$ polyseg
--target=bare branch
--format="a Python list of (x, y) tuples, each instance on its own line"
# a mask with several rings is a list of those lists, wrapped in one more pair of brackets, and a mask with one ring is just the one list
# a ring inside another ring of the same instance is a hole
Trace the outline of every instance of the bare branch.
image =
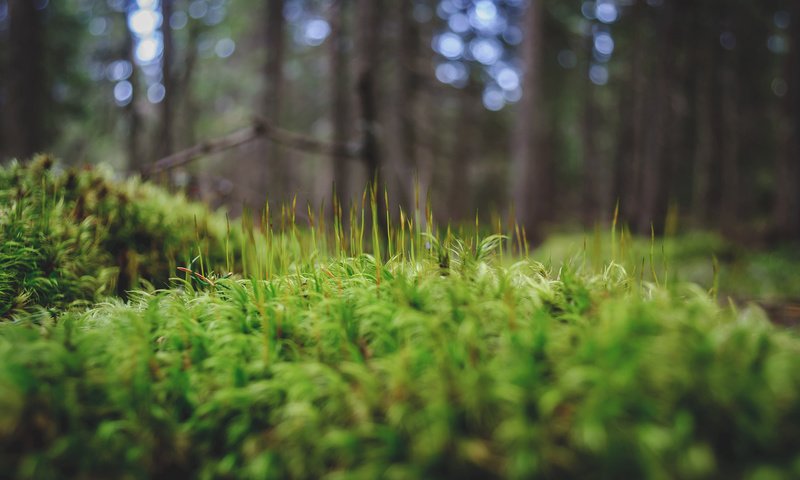
[(251, 126), (240, 129), (221, 137), (206, 141), (170, 155), (155, 162), (146, 170), (145, 176), (149, 176), (185, 165), (197, 159), (243, 145), (260, 138), (264, 138), (284, 147), (310, 153), (358, 157), (358, 148), (350, 144), (337, 144), (325, 142), (305, 135), (272, 126), (262, 118), (256, 118)]

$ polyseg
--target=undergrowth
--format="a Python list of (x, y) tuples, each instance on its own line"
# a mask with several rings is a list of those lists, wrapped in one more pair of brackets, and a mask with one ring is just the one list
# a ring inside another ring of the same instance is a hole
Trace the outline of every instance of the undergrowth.
[(89, 168), (57, 172), (50, 157), (40, 156), (28, 164), (14, 163), (0, 170), (0, 318), (36, 308), (61, 309), (74, 304), (86, 305), (110, 294), (125, 295), (127, 291), (151, 283), (163, 288), (175, 270), (176, 262), (182, 263), (201, 253), (211, 261), (224, 263), (228, 231), (225, 218), (179, 196), (170, 194), (152, 185), (133, 180), (125, 182), (112, 181), (110, 172)]
[[(4, 171), (2, 222), (5, 234), (1, 259), (15, 273), (1, 277), (0, 297), (13, 315), (0, 325), (0, 472), (14, 478), (523, 478), (797, 478), (800, 471), (800, 339), (795, 331), (772, 326), (758, 307), (719, 306), (715, 286), (699, 287), (665, 271), (654, 239), (641, 262), (625, 260), (625, 242), (614, 232), (606, 261), (593, 263), (586, 243), (565, 262), (537, 261), (527, 253), (524, 230), (492, 220), (490, 232), (480, 235), (435, 228), (431, 209), (418, 203), (384, 231), (369, 228), (380, 223), (375, 194), (346, 210), (334, 202), (332, 221), (309, 207), (300, 228), (294, 204), (233, 225), (146, 184), (105, 184), (110, 192), (121, 189), (126, 197), (105, 207), (90, 179), (98, 178), (95, 172), (57, 175), (37, 163)], [(116, 254), (136, 252), (136, 274), (164, 284), (131, 290), (125, 299), (112, 296), (82, 309), (66, 307), (112, 292), (109, 279), (124, 265)], [(9, 175), (16, 170), (25, 179), (16, 198)], [(53, 237), (58, 257), (49, 262), (44, 245)], [(182, 262), (153, 244), (163, 242), (185, 258)], [(87, 190), (66, 188), (72, 178)], [(86, 215), (73, 215), (82, 198)], [(131, 239), (143, 230), (152, 240)]]

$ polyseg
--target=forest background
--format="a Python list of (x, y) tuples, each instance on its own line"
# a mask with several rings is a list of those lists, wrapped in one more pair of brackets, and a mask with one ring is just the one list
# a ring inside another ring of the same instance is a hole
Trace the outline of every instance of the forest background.
[(494, 212), (515, 214), (533, 240), (552, 230), (609, 223), (618, 203), (621, 221), (641, 233), (700, 228), (716, 230), (746, 243), (769, 244), (800, 238), (800, 2), (789, 0), (209, 0), (0, 0), (0, 160), (27, 159), (37, 152), (52, 152), (67, 165), (108, 163), (122, 176), (146, 175), (236, 214), (243, 208), (260, 209), (266, 200), (330, 205), (333, 189), (343, 199), (358, 198), (369, 179), (378, 179), (394, 202), (413, 212), (416, 191), (427, 193), (439, 220), (463, 222)]

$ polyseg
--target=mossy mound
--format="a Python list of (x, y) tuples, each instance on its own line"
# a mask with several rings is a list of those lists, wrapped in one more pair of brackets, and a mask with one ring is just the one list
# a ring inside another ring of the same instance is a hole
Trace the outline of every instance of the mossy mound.
[(396, 259), (380, 266), (365, 255), (304, 266), (268, 281), (221, 279), (196, 291), (189, 281), (171, 290), (134, 296), (129, 303), (111, 302), (85, 312), (71, 312), (56, 320), (31, 316), (0, 328), (0, 469), (17, 478), (617, 478), (797, 478), (800, 471), (800, 337), (772, 326), (757, 309), (738, 312), (720, 308), (704, 291), (688, 285), (664, 289), (636, 280), (617, 267), (597, 276), (568, 270), (552, 271), (526, 259), (504, 268), (491, 259), (457, 266), (447, 276), (433, 257), (417, 263)]
[(156, 186), (133, 179), (122, 182), (113, 180), (109, 171), (89, 167), (58, 172), (51, 157), (39, 156), (28, 164), (14, 163), (0, 170), (0, 317), (37, 307), (59, 310), (73, 304), (92, 302), (107, 294), (115, 293), (123, 295), (145, 282), (165, 287), (170, 276), (175, 274), (175, 266), (201, 253), (210, 261), (225, 262), (226, 224), (224, 217), (211, 213), (204, 206), (187, 201), (184, 196), (171, 194)]

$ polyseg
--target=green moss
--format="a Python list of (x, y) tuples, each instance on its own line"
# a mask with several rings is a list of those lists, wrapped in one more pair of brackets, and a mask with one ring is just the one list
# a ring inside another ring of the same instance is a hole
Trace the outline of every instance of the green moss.
[(26, 165), (15, 163), (0, 170), (0, 317), (37, 307), (62, 309), (74, 303), (89, 303), (114, 292), (122, 295), (146, 282), (158, 286), (166, 286), (170, 276), (174, 275), (176, 262), (186, 264), (200, 252), (210, 260), (224, 264), (226, 229), (224, 217), (209, 213), (203, 206), (189, 202), (181, 196), (169, 194), (159, 188), (133, 180), (122, 182), (113, 181), (109, 172), (89, 168), (56, 173), (51, 157), (41, 156)]
[[(525, 250), (502, 236), (456, 238), (437, 233), (433, 225), (393, 228), (384, 241), (352, 211), (346, 228), (339, 217), (326, 229), (309, 208), (309, 230), (296, 227), (293, 209), (282, 209), (279, 221), (266, 214), (260, 231), (247, 222), (230, 233), (220, 217), (147, 184), (113, 182), (95, 171), (54, 174), (42, 158), (28, 167), (14, 166), (2, 172), (2, 259), (11, 274), (0, 274), (0, 294), (12, 321), (0, 322), (0, 472), (16, 478), (793, 478), (800, 474), (800, 339), (796, 331), (773, 326), (758, 307), (725, 308), (703, 287), (687, 282), (670, 262), (682, 263), (718, 245), (716, 237), (666, 245), (620, 238), (615, 252), (573, 246), (564, 263), (551, 258), (544, 264), (512, 251)], [(203, 254), (184, 278), (82, 308), (68, 308), (113, 293), (113, 277), (127, 268), (132, 286), (143, 277), (154, 283), (174, 275), (175, 257)], [(225, 264), (243, 273), (222, 279), (208, 272)], [(386, 255), (380, 256), (362, 240), (371, 238)]]

